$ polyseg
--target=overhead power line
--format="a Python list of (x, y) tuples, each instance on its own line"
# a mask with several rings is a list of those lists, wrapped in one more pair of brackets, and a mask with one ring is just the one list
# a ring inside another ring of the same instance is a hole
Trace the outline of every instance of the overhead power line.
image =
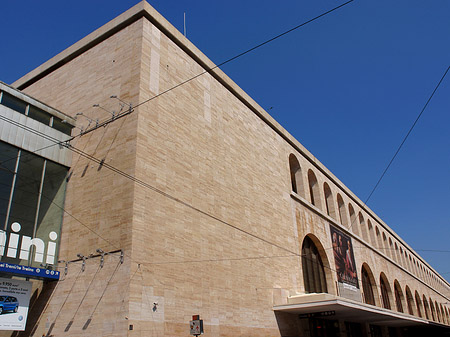
[[(317, 261), (312, 260), (305, 256), (268, 240), (221, 219), (214, 215), (200, 209), (149, 184), (109, 164), (105, 163), (101, 160), (85, 152), (70, 145), (66, 145), (71, 151), (112, 171), (134, 182), (143, 187), (154, 191), (193, 210), (198, 212), (216, 221), (241, 232), (260, 241), (289, 253), (289, 255), (272, 255), (254, 256), (238, 258), (208, 259), (173, 261), (147, 262), (140, 262), (133, 259), (127, 254), (126, 254), (131, 260), (139, 265), (177, 264), (184, 263), (213, 262), (248, 260), (255, 260), (273, 258), (302, 257), (308, 259), (316, 264)], [(65, 213), (87, 229), (113, 247), (120, 249), (120, 248), (87, 225), (66, 210), (61, 206), (50, 200), (48, 200), (59, 208)], [(60, 145), (60, 140), (50, 137), (39, 131), (37, 131), (1, 115), (0, 118), (21, 128), (27, 131), (42, 137), (55, 143)], [(337, 271), (329, 266), (323, 266), (331, 271), (335, 272)]]
[[(450, 69), (449, 65), (446, 70), (426, 102), (419, 114), (412, 125), (400, 144), (395, 153), (384, 170), (377, 182), (363, 204), (366, 205), (375, 191), (379, 185), (395, 159), (402, 148), (404, 144), (418, 122), (433, 97), (443, 81), (447, 74)], [(349, 229), (351, 229), (355, 222), (357, 217), (356, 216), (350, 225)]]
[[(290, 255), (251, 256), (238, 258), (199, 259), (176, 261), (166, 261), (140, 262), (133, 259), (128, 254), (124, 253), (132, 261), (138, 265), (148, 265), (179, 264), (188, 263), (236, 261), (245, 260), (255, 260), (275, 258), (284, 258), (295, 257), (307, 259), (315, 264), (319, 262), (279, 245), (250, 232), (246, 231), (219, 218), (171, 195), (131, 175), (126, 173), (115, 167), (109, 164), (105, 163), (101, 160), (70, 145), (66, 146), (72, 151), (87, 159), (105, 167), (114, 172), (126, 178), (131, 180), (145, 188), (150, 189), (168, 198), (217, 221), (265, 243), (283, 250)], [(59, 140), (50, 137), (39, 131), (31, 129), (26, 126), (9, 119), (1, 115), (0, 118), (6, 121), (24, 129), (58, 144), (60, 144)], [(65, 213), (94, 234), (112, 246), (118, 248), (109, 240), (104, 237), (67, 211), (59, 205), (51, 201), (55, 205), (61, 209)], [(323, 267), (333, 272), (338, 272), (329, 265), (323, 264)]]
[[(278, 35), (243, 52), (225, 61), (194, 76), (189, 79), (174, 86), (138, 104), (121, 114), (112, 119), (109, 119), (86, 131), (68, 140), (63, 142), (56, 140), (55, 145), (67, 143), (77, 137), (86, 134), (102, 126), (105, 126), (110, 123), (133, 112), (136, 107), (140, 106), (173, 90), (205, 74), (255, 50), (279, 38), (340, 8), (354, 1), (355, 0), (351, 0), (298, 25)], [(264, 241), (269, 244), (273, 245), (294, 255), (289, 256), (302, 256), (298, 254), (264, 239), (251, 233), (245, 231), (193, 206), (178, 199), (118, 169), (68, 144), (68, 148), (81, 156), (86, 158), (108, 168), (116, 173), (121, 175), (147, 188), (149, 188), (184, 205), (213, 218), (247, 234)], [(398, 153), (417, 122), (442, 81), (449, 69), (446, 72), (414, 123), (397, 151), (385, 170), (369, 196), (366, 201), (368, 201), (392, 163)], [(95, 234), (111, 244), (99, 234), (93, 231)], [(253, 257), (249, 259), (260, 258), (267, 258), (266, 257)], [(34, 130), (26, 130), (34, 133)], [(81, 223), (79, 219), (76, 220)], [(45, 137), (47, 140), (51, 140)]]
[[(217, 68), (233, 61), (238, 58), (247, 54), (271, 42), (316, 20), (331, 13), (344, 6), (354, 1), (355, 0), (350, 0), (319, 15), (296, 26), (263, 42), (222, 62), (221, 63), (198, 74), (166, 90), (134, 106), (134, 108), (130, 103), (129, 109), (117, 114), (113, 117), (97, 123), (94, 127), (81, 132), (77, 135), (65, 141), (61, 141), (57, 144), (67, 143), (78, 137), (85, 135), (99, 128), (104, 127), (113, 122), (134, 112), (134, 109), (139, 106), (143, 105), (150, 101), (159, 97), (183, 85), (203, 75), (212, 71)], [(43, 149), (40, 149), (33, 152), (37, 152)], [(1, 164), (9, 160), (4, 160)]]
[[(317, 20), (322, 17), (333, 12), (342, 7), (354, 1), (355, 0), (350, 0), (294, 27), (263, 42), (235, 56), (230, 58), (225, 61), (194, 76), (185, 81), (178, 84), (132, 107), (127, 111), (113, 118), (100, 123), (96, 126), (79, 134), (78, 137), (108, 124), (116, 120), (133, 112), (136, 107), (140, 106), (177, 88), (205, 74), (253, 51), (312, 22)], [(215, 219), (216, 220), (234, 228), (249, 235), (264, 241), (269, 244), (293, 254), (299, 255), (298, 254), (289, 250), (282, 246), (273, 243), (258, 236), (226, 222), (185, 202), (158, 189), (153, 186), (126, 173), (70, 145), (69, 142), (76, 137), (73, 137), (67, 141), (62, 142), (44, 134), (41, 134), (42, 137), (57, 144), (64, 144), (74, 152), (111, 170), (116, 173), (121, 175), (145, 187), (153, 190), (184, 205)], [(38, 131), (22, 126), (26, 130), (35, 134), (39, 133)], [(4, 118), (3, 119), (17, 126), (21, 127), (18, 123)], [(96, 234), (100, 236), (97, 232)]]
[(392, 158), (388, 164), (377, 182), (371, 192), (367, 198), (365, 202), (366, 205), (367, 203), (375, 191), (380, 183), (393, 162), (411, 133), (431, 100), (441, 84), (446, 76), (450, 68), (450, 65), (446, 70), (430, 96), (412, 125), (396, 151)]
[(220, 63), (178, 84), (136, 105), (132, 108), (136, 108), (173, 90), (203, 75), (212, 71), (245, 55), (290, 33), (333, 12), (349, 4), (355, 0), (350, 0), (325, 12), (294, 27), (265, 41)]

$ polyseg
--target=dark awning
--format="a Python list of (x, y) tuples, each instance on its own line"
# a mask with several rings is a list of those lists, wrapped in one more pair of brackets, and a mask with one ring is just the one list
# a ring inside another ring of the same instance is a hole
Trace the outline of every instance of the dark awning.
[(319, 317), (342, 320), (352, 322), (366, 322), (370, 324), (383, 325), (394, 327), (401, 327), (423, 325), (438, 325), (444, 327), (450, 328), (450, 327), (418, 317), (354, 301), (328, 294), (304, 294), (306, 295), (289, 296), (286, 304), (273, 306), (273, 310), (279, 312), (283, 312), (301, 315), (303, 317)]

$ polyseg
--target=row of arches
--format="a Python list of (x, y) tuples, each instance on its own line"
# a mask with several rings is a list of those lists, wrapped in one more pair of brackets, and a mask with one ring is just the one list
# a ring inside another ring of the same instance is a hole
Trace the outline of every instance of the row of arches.
[(363, 293), (363, 301), (368, 304), (381, 306), (387, 309), (394, 310), (441, 323), (450, 325), (449, 309), (444, 305), (435, 301), (430, 297), (427, 298), (423, 293), (421, 296), (417, 290), (413, 293), (408, 285), (402, 288), (399, 281), (395, 279), (392, 287), (385, 274), (382, 271), (379, 278), (380, 300), (378, 304), (376, 300), (378, 293), (378, 288), (370, 268), (367, 264), (363, 264), (361, 272), (362, 278), (361, 280)]
[(434, 288), (442, 292), (449, 291), (450, 287), (445, 283), (406, 247), (387, 232), (383, 227), (378, 225), (366, 215), (364, 215), (362, 210), (357, 211), (350, 201), (345, 202), (343, 196), (338, 192), (334, 196), (329, 183), (325, 181), (320, 185), (316, 175), (312, 169), (308, 169), (306, 176), (304, 176), (299, 162), (297, 158), (294, 154), (290, 154), (289, 161), (292, 191), (308, 201), (317, 208), (345, 227), (349, 228), (353, 233), (361, 238), (368, 243), (374, 248)]
[[(412, 315), (444, 324), (450, 325), (450, 309), (442, 303), (438, 303), (429, 296), (428, 299), (423, 293), (421, 296), (417, 290), (413, 293), (409, 285), (402, 287), (397, 279), (394, 281), (392, 286), (384, 272), (381, 272), (377, 282), (371, 269), (367, 263), (364, 263), (361, 268), (360, 279), (363, 301), (368, 304)], [(332, 269), (330, 266), (325, 251), (317, 238), (311, 234), (304, 237), (302, 245), (302, 268), (305, 292), (308, 293), (329, 293)]]

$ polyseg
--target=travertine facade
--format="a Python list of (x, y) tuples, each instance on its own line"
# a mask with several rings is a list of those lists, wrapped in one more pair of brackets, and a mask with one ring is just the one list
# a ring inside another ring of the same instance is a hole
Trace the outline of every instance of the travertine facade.
[[(434, 319), (422, 307), (420, 325), (431, 320), (449, 325), (450, 285), (302, 146), (222, 72), (215, 69), (169, 91), (173, 87), (215, 66), (207, 58), (146, 3), (142, 2), (15, 83), (18, 88), (72, 116), (79, 112), (101, 121), (112, 117), (106, 112), (92, 105), (97, 104), (111, 111), (120, 109), (119, 101), (109, 96), (115, 95), (135, 107), (133, 112), (89, 133), (77, 137), (70, 143), (76, 148), (104, 162), (100, 165), (74, 152), (67, 192), (61, 244), (60, 259), (67, 261), (77, 260), (77, 253), (97, 255), (86, 260), (86, 271), (81, 271), (82, 261), (69, 263), (68, 273), (49, 296), (44, 290), (34, 309), (34, 320), (27, 328), (37, 336), (49, 333), (55, 336), (185, 336), (189, 334), (189, 322), (193, 314), (201, 314), (207, 336), (305, 336), (314, 335), (294, 314), (276, 309), (290, 303), (306, 292), (302, 267), (302, 244), (307, 235), (315, 242), (324, 264), (328, 293), (339, 296), (329, 224), (351, 236), (359, 282), (363, 265), (370, 271), (376, 306), (381, 307), (380, 275), (387, 280), (391, 307), (395, 311), (394, 281), (398, 282), (403, 294), (403, 311), (407, 313), (406, 288), (438, 306), (444, 314)], [(98, 247), (106, 252), (124, 250), (124, 263), (120, 264), (120, 253), (106, 255), (104, 267), (100, 269)], [(88, 119), (77, 118), (79, 128), (87, 125)], [(414, 301), (414, 315), (419, 315)], [(300, 169), (293, 169), (296, 160)], [(126, 174), (114, 172), (112, 167)]]

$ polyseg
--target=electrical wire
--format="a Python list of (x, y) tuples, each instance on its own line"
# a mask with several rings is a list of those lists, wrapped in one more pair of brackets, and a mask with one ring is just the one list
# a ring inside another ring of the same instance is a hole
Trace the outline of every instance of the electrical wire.
[[(254, 234), (244, 230), (221, 219), (188, 203), (183, 201), (178, 198), (171, 195), (119, 169), (81, 150), (76, 148), (67, 143), (66, 147), (75, 153), (85, 158), (98, 164), (102, 164), (102, 166), (134, 182), (139, 185), (152, 190), (160, 194), (200, 213), (241, 232), (254, 238), (262, 241), (275, 247), (297, 256), (298, 254), (280, 245), (271, 242)], [(44, 133), (27, 127), (0, 115), (0, 118), (21, 128), (51, 141), (60, 143), (58, 142), (60, 141), (51, 137), (47, 137)], [(75, 220), (84, 226), (96, 235), (101, 238), (113, 247), (116, 246), (111, 242), (85, 224), (80, 220), (58, 205), (54, 204)]]
[[(125, 177), (139, 184), (174, 200), (203, 214), (211, 217), (217, 221), (228, 225), (235, 229), (239, 230), (253, 237), (261, 240), (278, 248), (281, 248), (290, 253), (290, 255), (262, 256), (236, 258), (214, 259), (189, 260), (177, 261), (145, 262), (144, 263), (135, 261), (130, 257), (131, 260), (139, 265), (156, 265), (181, 264), (190, 263), (221, 262), (228, 261), (251, 260), (273, 258), (299, 257), (307, 259), (316, 264), (320, 264), (320, 266), (333, 272), (337, 272), (338, 271), (325, 264), (320, 263), (303, 255), (284, 248), (254, 234), (243, 230), (220, 219), (189, 204), (184, 202), (179, 199), (168, 194), (116, 168), (111, 165), (103, 163), (104, 166)], [(100, 164), (101, 160), (98, 159), (70, 145), (69, 144), (69, 149), (90, 160)], [(59, 207), (67, 214), (73, 218), (96, 235), (107, 242), (114, 247), (112, 243), (86, 225), (64, 209), (58, 205), (57, 206)], [(408, 279), (416, 279), (416, 277), (412, 277)], [(358, 284), (363, 281), (358, 280)], [(43, 136), (41, 134), (37, 132), (38, 135)], [(70, 328), (69, 324), (66, 328)]]
[[(271, 42), (300, 28), (301, 27), (318, 19), (354, 1), (350, 0), (305, 22), (298, 25), (239, 54), (186, 80), (136, 105), (128, 111), (121, 114), (114, 118), (101, 123), (96, 127), (81, 133), (78, 136), (85, 134), (120, 118), (134, 111), (134, 109), (183, 85), (230, 62), (255, 50)], [(115, 172), (136, 182), (137, 183), (153, 190), (187, 206), (197, 211), (213, 218), (247, 234), (273, 245), (274, 244), (264, 239), (230, 224), (225, 222), (214, 216), (176, 198), (134, 177), (114, 168), (108, 164), (103, 163), (94, 157), (89, 155), (84, 152), (69, 145), (71, 149), (80, 155), (97, 163), (107, 167)], [(366, 200), (364, 204), (368, 202), (401, 149), (406, 140), (412, 131), (440, 85), (450, 68), (449, 66), (444, 74), (410, 129), (397, 150), (376, 184)], [(73, 138), (63, 142), (58, 140), (58, 144), (69, 143)], [(283, 246), (275, 245), (278, 248), (286, 250)], [(349, 228), (350, 230), (357, 218), (355, 218)], [(35, 133), (33, 129), (29, 129), (30, 132)], [(52, 139), (44, 137), (48, 140)]]
[(80, 136), (85, 135), (101, 127), (104, 127), (109, 124), (117, 120), (134, 112), (134, 109), (149, 102), (150, 101), (159, 97), (205, 74), (212, 72), (212, 71), (245, 55), (288, 34), (308, 24), (317, 20), (322, 17), (327, 15), (349, 4), (355, 0), (350, 0), (327, 11), (292, 28), (265, 41), (218, 64), (170, 88), (150, 98), (139, 103), (133, 107), (131, 104), (128, 110), (118, 114), (112, 118), (108, 118), (106, 121), (100, 122), (95, 126), (90, 129), (83, 131), (79, 134), (64, 142), (69, 142), (75, 138)]
[(317, 20), (322, 17), (327, 15), (349, 4), (355, 0), (350, 0), (325, 12), (294, 27), (265, 41), (261, 43), (222, 62), (180, 83), (134, 106), (133, 108), (136, 108), (173, 90), (201, 76), (205, 74), (210, 73), (214, 70), (243, 56), (265, 45), (302, 27), (308, 24)]
[[(419, 114), (416, 118), (414, 122), (400, 144), (395, 153), (386, 167), (375, 185), (367, 198), (363, 204), (365, 206), (379, 185), (395, 159), (402, 148), (407, 139), (411, 133), (424, 112), (433, 97), (443, 81), (447, 74), (450, 69), (450, 66), (448, 66), (441, 78), (426, 102)], [(357, 218), (355, 217), (349, 228), (350, 230)]]
[[(140, 262), (136, 261), (126, 254), (131, 260), (139, 265), (149, 265), (166, 264), (185, 263), (212, 262), (246, 260), (251, 260), (269, 258), (294, 257), (299, 257), (308, 259), (305, 255), (297, 253), (286, 248), (271, 242), (254, 234), (244, 230), (202, 210), (167, 193), (131, 175), (126, 173), (111, 165), (103, 162), (103, 166), (116, 173), (146, 188), (154, 191), (162, 195), (213, 219), (219, 222), (244, 233), (252, 237), (260, 240), (275, 247), (290, 253), (290, 255), (261, 256), (240, 258), (216, 259), (193, 260), (173, 261), (149, 262)], [(112, 243), (80, 220), (68, 212), (62, 207), (56, 204), (57, 207), (61, 208), (64, 212), (86, 228), (112, 246), (118, 248)], [(69, 144), (67, 147), (72, 151), (87, 159), (101, 165), (102, 161), (95, 157), (85, 152), (74, 147)], [(338, 271), (325, 264), (320, 264), (326, 269), (328, 269), (333, 272), (337, 272)], [(38, 131), (34, 130), (37, 135), (43, 136), (46, 135)], [(314, 263), (318, 263), (318, 262), (310, 258), (309, 260)], [(17, 125), (18, 127), (22, 127), (21, 125)]]

